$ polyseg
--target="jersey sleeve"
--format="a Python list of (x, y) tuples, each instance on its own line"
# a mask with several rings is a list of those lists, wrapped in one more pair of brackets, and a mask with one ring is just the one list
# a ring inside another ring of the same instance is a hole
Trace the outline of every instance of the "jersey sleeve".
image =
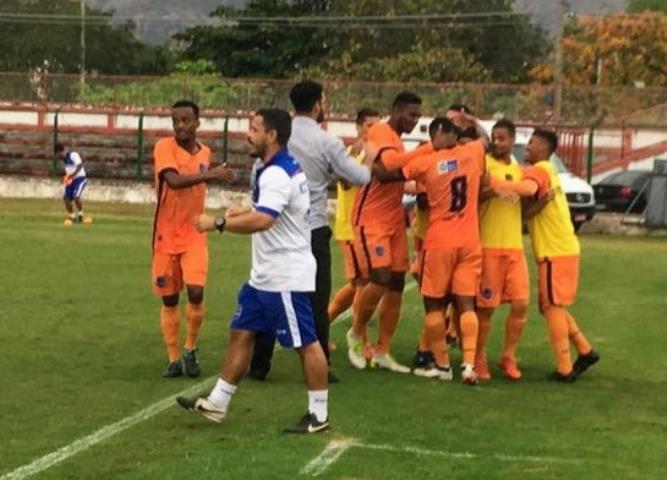
[(156, 143), (154, 150), (154, 168), (155, 172), (158, 176), (168, 170), (178, 171), (176, 160), (173, 149), (172, 149), (169, 141), (161, 140)]
[(537, 195), (540, 196), (544, 195), (551, 188), (549, 175), (548, 172), (541, 168), (534, 166), (529, 166), (524, 169), (523, 174), (524, 181), (529, 180), (534, 181), (538, 185)]
[(256, 211), (264, 213), (276, 218), (280, 215), (288, 203), (291, 191), (291, 183), (290, 178), (282, 168), (273, 166), (263, 171), (259, 179), (259, 192), (258, 199), (254, 207)]
[(413, 159), (402, 168), (403, 175), (406, 180), (416, 180), (418, 185), (423, 182), (423, 178), (432, 162), (432, 155), (423, 155)]
[(83, 162), (83, 161), (80, 155), (76, 152), (71, 152), (70, 155), (70, 159), (75, 167), (76, 167), (80, 166)]
[(415, 159), (421, 156), (431, 154), (434, 150), (432, 144), (428, 142), (411, 151), (401, 153), (394, 150), (387, 150), (380, 155), (380, 157), (386, 169), (391, 170), (400, 169)]

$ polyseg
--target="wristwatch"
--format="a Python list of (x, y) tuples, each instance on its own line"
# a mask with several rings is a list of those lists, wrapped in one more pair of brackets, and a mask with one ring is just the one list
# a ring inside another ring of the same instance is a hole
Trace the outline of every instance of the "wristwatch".
[(214, 221), (214, 224), (216, 229), (220, 234), (224, 231), (226, 223), (226, 221), (224, 217), (216, 217)]

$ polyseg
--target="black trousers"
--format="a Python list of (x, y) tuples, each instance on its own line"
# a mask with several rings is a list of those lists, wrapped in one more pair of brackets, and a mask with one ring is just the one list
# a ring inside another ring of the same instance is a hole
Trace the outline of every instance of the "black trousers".
[[(327, 361), (329, 361), (329, 352), (328, 348), (329, 336), (329, 329), (328, 306), (332, 288), (331, 271), (331, 262), (330, 241), (332, 234), (331, 229), (327, 226), (311, 230), (311, 248), (317, 267), (315, 292), (311, 293), (311, 300), (317, 337), (324, 351)], [(254, 349), (251, 365), (251, 373), (256, 376), (264, 377), (270, 370), (275, 341), (275, 337), (260, 333), (256, 334)]]

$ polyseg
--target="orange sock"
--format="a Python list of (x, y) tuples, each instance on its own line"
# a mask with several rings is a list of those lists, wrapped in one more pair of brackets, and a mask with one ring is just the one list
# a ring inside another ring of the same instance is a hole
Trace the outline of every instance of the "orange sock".
[(527, 316), (523, 308), (519, 311), (510, 310), (507, 317), (505, 327), (505, 337), (502, 358), (507, 358), (512, 360), (516, 360), (516, 350), (525, 325), (527, 321)]
[(491, 320), (493, 313), (493, 309), (481, 309), (477, 311), (478, 323), (478, 330), (476, 348), (476, 354), (475, 358), (476, 362), (487, 362), (487, 345), (491, 327)]
[(462, 363), (474, 365), (476, 349), (478, 332), (478, 319), (476, 313), (473, 311), (467, 311), (460, 314), (460, 325), (463, 360)]
[(185, 348), (191, 350), (196, 347), (200, 329), (203, 321), (205, 310), (203, 303), (195, 304), (188, 302), (186, 309), (186, 316), (187, 326)]
[(387, 287), (370, 282), (363, 288), (358, 297), (358, 305), (356, 308), (353, 325), (353, 331), (357, 336), (362, 337), (367, 325), (376, 309), (378, 304), (387, 290)]
[(433, 352), (435, 359), (437, 365), (441, 367), (449, 366), (450, 360), (449, 362), (448, 348), (445, 339), (446, 329), (445, 331), (444, 315), (441, 310), (431, 311), (426, 313), (424, 321), (424, 329), (428, 338), (429, 344), (429, 349)]
[(180, 360), (179, 339), (179, 329), (180, 319), (178, 306), (170, 307), (162, 306), (160, 318), (161, 322), (161, 327), (164, 341), (170, 362), (174, 362)]
[(568, 332), (569, 338), (575, 346), (578, 353), (584, 355), (590, 353), (592, 349), (591, 345), (579, 328), (573, 316), (565, 309), (562, 309), (565, 315), (568, 323)]
[(336, 292), (328, 307), (329, 322), (332, 322), (340, 315), (352, 306), (355, 296), (356, 288), (348, 282)]
[(381, 355), (389, 353), (392, 339), (398, 324), (400, 318), (402, 298), (402, 291), (395, 291), (389, 290), (384, 294), (379, 310), (379, 332), (376, 352)]
[(544, 314), (547, 320), (552, 348), (555, 354), (558, 372), (565, 375), (569, 374), (572, 370), (572, 364), (569, 346), (568, 329), (568, 323), (564, 308), (552, 306), (547, 308)]

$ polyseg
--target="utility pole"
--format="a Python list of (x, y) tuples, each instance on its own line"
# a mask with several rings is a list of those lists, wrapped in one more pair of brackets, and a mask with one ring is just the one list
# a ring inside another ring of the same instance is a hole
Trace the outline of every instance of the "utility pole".
[(561, 121), (562, 109), (562, 79), (563, 61), (562, 42), (565, 18), (567, 5), (565, 0), (559, 0), (556, 4), (558, 9), (557, 16), (557, 21), (558, 21), (554, 47), (555, 58), (554, 75), (554, 104), (553, 108), (554, 114), (554, 120), (557, 125), (559, 125)]
[(81, 54), (80, 77), (80, 89), (82, 94), (84, 93), (86, 84), (86, 59), (85, 18), (86, 12), (85, 14), (86, 5), (85, 0), (80, 0), (80, 13), (81, 23), (80, 36)]

